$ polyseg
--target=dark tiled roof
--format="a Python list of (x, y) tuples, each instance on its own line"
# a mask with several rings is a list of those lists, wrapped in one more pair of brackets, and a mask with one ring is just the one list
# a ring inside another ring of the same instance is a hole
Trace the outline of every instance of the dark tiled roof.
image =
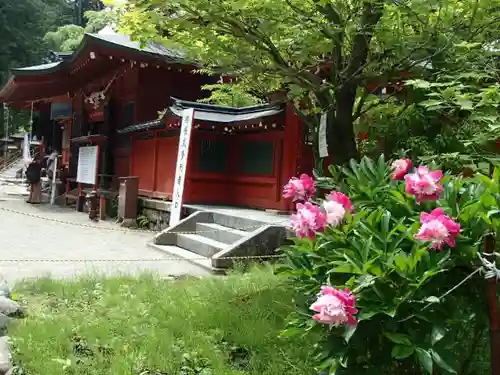
[(182, 61), (184, 58), (184, 54), (180, 52), (168, 48), (158, 43), (148, 42), (143, 46), (138, 42), (131, 39), (129, 35), (115, 34), (86, 34), (86, 38), (91, 39), (124, 48), (140, 52), (163, 57), (173, 61)]
[(132, 133), (133, 132), (142, 130), (157, 129), (163, 127), (163, 118), (159, 119), (138, 124), (131, 125), (126, 127), (122, 129), (117, 130), (117, 133), (122, 134)]
[(195, 108), (195, 119), (202, 121), (222, 123), (230, 123), (246, 121), (267, 117), (279, 114), (284, 111), (283, 105), (265, 104), (236, 108), (238, 107), (229, 107), (181, 100), (172, 97), (173, 103), (170, 109), (171, 112), (180, 117), (183, 109), (191, 108)]
[(183, 52), (173, 50), (157, 43), (150, 42), (143, 46), (138, 42), (132, 40), (130, 36), (119, 34), (94, 34), (86, 33), (76, 51), (72, 53), (54, 52), (61, 61), (59, 61), (33, 66), (11, 69), (12, 73), (16, 75), (24, 75), (47, 74), (60, 70), (69, 65), (74, 61), (85, 48), (88, 44), (97, 43), (112, 48), (131, 50), (141, 54), (162, 59), (172, 63), (185, 63)]
[(240, 122), (272, 116), (283, 112), (283, 106), (278, 105), (266, 104), (237, 108), (200, 103), (171, 98), (173, 102), (169, 109), (162, 118), (125, 127), (125, 128), (117, 130), (117, 133), (124, 134), (131, 133), (137, 131), (163, 128), (164, 124), (164, 118), (169, 112), (179, 117), (182, 117), (182, 110), (189, 108), (195, 108), (195, 119), (203, 121), (219, 123), (223, 124)]

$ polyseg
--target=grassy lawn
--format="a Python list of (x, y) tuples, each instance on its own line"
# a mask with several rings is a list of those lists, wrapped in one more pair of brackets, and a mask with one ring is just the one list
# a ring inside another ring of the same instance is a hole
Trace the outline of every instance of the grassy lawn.
[(16, 321), (9, 334), (14, 340), (14, 361), (21, 366), (23, 375), (93, 374), (140, 375), (225, 375), (234, 374), (277, 375), (312, 374), (312, 360), (308, 355), (308, 349), (313, 345), (301, 339), (280, 339), (278, 335), (291, 308), (293, 295), (269, 269), (259, 269), (244, 275), (235, 275), (225, 278), (190, 279), (172, 281), (162, 280), (147, 274), (138, 278), (81, 278), (71, 282), (40, 279), (17, 286), (17, 298), (27, 303), (29, 316), (24, 320)]

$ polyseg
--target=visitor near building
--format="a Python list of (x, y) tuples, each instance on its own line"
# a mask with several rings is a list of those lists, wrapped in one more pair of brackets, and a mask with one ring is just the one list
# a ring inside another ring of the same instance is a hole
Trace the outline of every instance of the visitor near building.
[(30, 194), (27, 203), (34, 204), (40, 204), (42, 199), (41, 182), (41, 172), (42, 170), (41, 159), (39, 155), (36, 155), (32, 162), (29, 165), (26, 171), (26, 177), (28, 182), (30, 186)]

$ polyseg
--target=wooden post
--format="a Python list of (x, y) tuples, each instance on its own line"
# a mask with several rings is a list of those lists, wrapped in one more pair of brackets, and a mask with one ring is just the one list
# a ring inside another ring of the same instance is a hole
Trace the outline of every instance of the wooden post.
[(105, 220), (106, 218), (106, 200), (104, 196), (102, 195), (100, 195), (99, 200), (99, 219), (101, 220)]
[[(490, 330), (490, 347), (491, 375), (500, 375), (500, 324), (496, 286), (497, 282), (496, 278), (493, 277), (487, 280), (487, 295)], [(493, 254), (495, 249), (495, 242), (492, 235), (488, 235), (485, 239), (485, 254)]]

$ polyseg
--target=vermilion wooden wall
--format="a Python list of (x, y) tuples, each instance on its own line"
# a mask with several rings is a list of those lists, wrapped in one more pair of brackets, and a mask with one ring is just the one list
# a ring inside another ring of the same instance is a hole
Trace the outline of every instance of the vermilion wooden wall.
[(158, 137), (160, 132), (151, 132), (152, 139), (134, 139), (132, 145), (132, 153), (130, 169), (130, 175), (139, 176), (139, 186), (140, 194), (152, 197), (160, 198), (171, 197), (173, 192), (173, 185), (175, 173), (178, 142), (178, 136), (166, 137)]
[[(302, 124), (289, 107), (282, 119), (286, 124), (283, 130), (275, 130), (258, 133), (244, 133), (231, 136), (194, 130), (192, 135), (184, 193), (184, 203), (199, 203), (219, 205), (230, 205), (283, 210), (292, 209), (291, 203), (281, 197), (282, 187), (290, 177), (298, 174), (304, 159), (305, 149)], [(139, 176), (140, 194), (146, 196), (172, 198), (177, 154), (178, 134), (167, 137), (158, 136), (165, 130), (151, 132), (151, 139), (142, 139), (138, 138), (133, 141), (131, 165), (131, 175)], [(238, 172), (243, 143), (250, 140), (269, 141), (274, 143), (273, 171), (271, 175), (262, 176), (246, 175)], [(199, 171), (200, 143), (204, 140), (219, 140), (227, 143), (229, 167), (227, 173), (207, 173)]]
[[(225, 204), (230, 205), (251, 206), (263, 208), (281, 208), (281, 198), (280, 189), (282, 157), (284, 131), (274, 131), (264, 133), (227, 136), (222, 135), (218, 136), (200, 133), (194, 135), (189, 159), (188, 170), (184, 194), (185, 203)], [(252, 140), (267, 141), (272, 142), (274, 147), (273, 171), (271, 175), (262, 176), (240, 174), (238, 166), (241, 158), (241, 153), (243, 142)], [(229, 149), (229, 170), (225, 174), (207, 173), (198, 172), (197, 168), (200, 158), (198, 152), (201, 139), (218, 139), (228, 143)]]

